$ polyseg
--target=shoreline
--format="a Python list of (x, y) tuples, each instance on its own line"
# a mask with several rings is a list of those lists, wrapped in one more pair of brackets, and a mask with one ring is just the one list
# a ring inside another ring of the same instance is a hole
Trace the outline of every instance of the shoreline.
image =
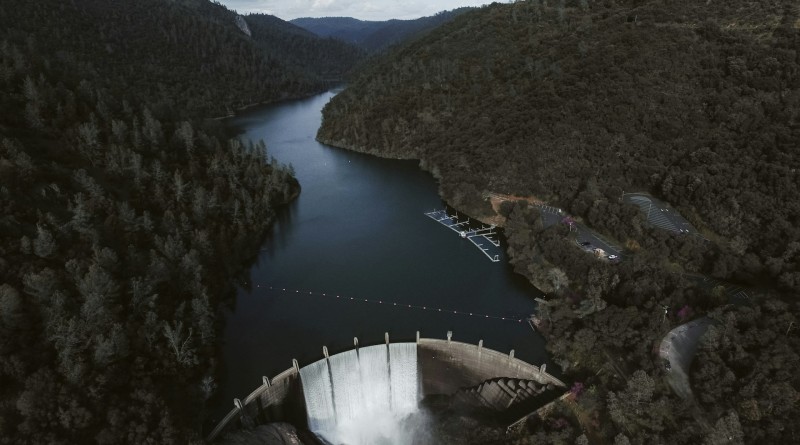
[[(538, 198), (533, 196), (527, 197), (519, 197), (515, 195), (509, 195), (492, 192), (490, 192), (490, 202), (495, 215), (487, 216), (477, 216), (472, 212), (458, 206), (451, 204), (443, 195), (440, 188), (438, 192), (439, 197), (445, 204), (453, 209), (485, 224), (495, 225), (505, 231), (505, 225), (506, 219), (497, 212), (500, 201), (515, 198), (519, 198), (532, 204), (539, 204), (544, 202)], [(419, 161), (419, 168), (424, 171), (430, 174), (440, 183), (442, 178), (430, 169), (425, 161), (416, 157), (405, 157), (388, 155), (375, 150), (369, 150), (362, 147), (358, 147), (339, 141), (334, 141), (317, 136), (315, 139), (319, 142), (326, 145), (337, 148), (374, 156), (385, 159), (408, 160), (414, 160)], [(527, 276), (517, 271), (515, 265), (517, 261), (513, 254), (506, 251), (508, 259), (507, 263), (515, 274), (522, 277), (541, 294), (545, 294), (537, 283), (546, 281), (546, 277), (534, 277), (533, 280)], [(547, 338), (543, 336), (546, 342)], [(497, 202), (495, 206), (495, 199)]]
[(234, 109), (228, 114), (220, 116), (205, 117), (205, 119), (220, 121), (234, 117), (238, 114), (258, 106), (280, 104), (278, 103), (285, 102), (306, 99), (332, 90), (338, 87), (335, 85), (317, 91), (295, 96), (288, 96), (272, 100), (268, 100), (249, 103)]

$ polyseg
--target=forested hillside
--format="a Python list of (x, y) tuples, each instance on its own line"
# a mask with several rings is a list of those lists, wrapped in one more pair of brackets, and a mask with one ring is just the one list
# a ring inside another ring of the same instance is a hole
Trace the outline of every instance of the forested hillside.
[(253, 40), (260, 44), (261, 48), (271, 54), (274, 59), (293, 66), (310, 68), (317, 80), (331, 84), (342, 81), (356, 63), (364, 57), (364, 52), (353, 45), (331, 38), (322, 38), (299, 27), (270, 15), (262, 14), (249, 14), (244, 18), (252, 34)]
[(329, 37), (353, 44), (370, 52), (381, 52), (393, 45), (422, 34), (435, 28), (472, 9), (464, 7), (438, 13), (432, 16), (409, 20), (366, 21), (348, 17), (297, 18), (290, 22), (321, 37)]
[[(91, 64), (90, 69), (148, 101), (157, 113), (172, 109), (183, 109), (202, 116), (221, 115), (243, 105), (302, 96), (321, 91), (337, 81), (360, 58), (359, 51), (336, 42), (306, 36), (298, 39), (296, 28), (285, 22), (272, 23), (259, 16), (252, 16), (252, 31), (246, 26), (238, 27), (236, 14), (217, 4), (204, 0), (109, 2), (94, 0), (74, 2), (43, 1), (33, 3), (9, 0), (0, 13), (9, 33), (36, 35), (45, 49), (53, 49), (59, 60)], [(326, 53), (337, 62), (316, 63), (315, 56)]]
[[(200, 441), (204, 402), (213, 394), (218, 329), (217, 306), (232, 295), (234, 279), (253, 259), (278, 206), (295, 197), (300, 188), (288, 169), (275, 163), (263, 145), (245, 146), (229, 137), (221, 123), (207, 118), (245, 104), (319, 92), (359, 51), (309, 36), (302, 42), (254, 21), (252, 32), (223, 7), (202, 0), (114, 2), (96, 0), (27, 2), (8, 0), (0, 10), (0, 444), (184, 444)], [(314, 55), (327, 48), (341, 48), (338, 67), (329, 59), (317, 64)], [(287, 63), (276, 59), (290, 53)]]
[[(694, 2), (634, 2), (641, 7), (596, 5), (583, 9), (577, 1), (559, 9), (536, 1), (489, 7), (463, 16), (435, 31), (432, 35), (381, 60), (363, 73), (326, 108), (319, 139), (388, 156), (419, 158), (442, 180), (442, 191), (449, 201), (474, 213), (489, 210), (480, 204), (482, 190), (539, 196), (612, 231), (592, 210), (601, 201), (618, 201), (622, 191), (650, 190), (685, 211), (699, 226), (728, 239), (737, 256), (718, 268), (720, 278), (731, 278), (738, 269), (747, 268), (747, 277), (776, 281), (784, 289), (800, 290), (798, 254), (800, 207), (798, 192), (800, 159), (796, 151), (800, 135), (800, 79), (798, 59), (798, 13), (792, 2), (774, 1), (765, 3), (733, 2), (717, 5)], [(616, 237), (636, 236), (637, 227), (628, 227)]]
[[(619, 265), (598, 260), (578, 249), (566, 224), (545, 228), (537, 209), (522, 201), (501, 206), (513, 266), (552, 296), (539, 310), (549, 349), (570, 377), (590, 388), (578, 398), (578, 418), (591, 443), (716, 443), (726, 436), (750, 443), (785, 443), (797, 441), (798, 377), (786, 371), (800, 366), (797, 326), (800, 285), (800, 171), (800, 11), (794, 1), (559, 1), (533, 0), (487, 6), (463, 15), (368, 66), (326, 108), (318, 139), (329, 144), (387, 157), (416, 158), (440, 180), (440, 192), (450, 204), (476, 217), (494, 216), (484, 192), (536, 198), (563, 209), (627, 249)], [(690, 372), (698, 405), (680, 400), (664, 383), (665, 370), (655, 351), (668, 330), (702, 314), (712, 318), (712, 332)], [(646, 191), (671, 203), (701, 229), (703, 237), (682, 235), (651, 228), (638, 208), (622, 203), (622, 192)], [(743, 305), (729, 306), (723, 281), (746, 287), (756, 298)]]

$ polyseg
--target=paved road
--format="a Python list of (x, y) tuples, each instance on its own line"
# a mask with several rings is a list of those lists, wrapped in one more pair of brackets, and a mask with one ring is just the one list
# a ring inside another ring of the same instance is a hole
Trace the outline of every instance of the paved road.
[(623, 202), (629, 203), (639, 206), (642, 212), (646, 214), (649, 223), (654, 226), (677, 233), (697, 233), (697, 230), (677, 211), (667, 203), (644, 193), (628, 193), (623, 196)]
[[(584, 225), (576, 222), (574, 226), (577, 231), (576, 239), (578, 243), (589, 242), (589, 246), (581, 246), (584, 250), (589, 251), (595, 248), (603, 249), (609, 255), (615, 255), (620, 258), (622, 249), (618, 246), (609, 242), (601, 236)], [(544, 227), (549, 227), (561, 223), (563, 219), (567, 216), (562, 210), (551, 206), (543, 205), (539, 206)]]
[[(707, 330), (711, 321), (707, 316), (689, 322), (673, 329), (663, 339), (659, 348), (659, 354), (661, 365), (665, 371), (668, 384), (672, 387), (676, 394), (685, 399), (692, 398), (692, 393), (688, 373), (700, 339)], [(669, 368), (665, 363), (669, 361)]]
[(582, 224), (576, 224), (578, 232), (576, 239), (577, 243), (589, 242), (590, 246), (585, 246), (585, 249), (599, 248), (604, 250), (607, 255), (616, 255), (617, 257), (621, 257), (621, 248), (618, 246), (609, 242), (598, 234)]

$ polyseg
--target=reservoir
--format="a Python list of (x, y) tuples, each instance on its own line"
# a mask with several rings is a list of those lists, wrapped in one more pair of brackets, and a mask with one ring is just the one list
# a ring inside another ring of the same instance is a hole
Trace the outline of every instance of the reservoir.
[(434, 177), (418, 168), (418, 162), (382, 159), (319, 144), (314, 138), (321, 121), (321, 110), (334, 94), (330, 92), (305, 99), (251, 109), (227, 121), (246, 139), (265, 141), (269, 155), (293, 167), (303, 190), (297, 199), (279, 211), (277, 220), (263, 246), (258, 259), (244, 279), (233, 304), (224, 310), (224, 331), (219, 392), (212, 416), (218, 419), (233, 407), (232, 398), (243, 398), (262, 383), (262, 376), (273, 376), (290, 367), (294, 358), (303, 366), (322, 358), (323, 345), (333, 354), (353, 347), (353, 337), (358, 337), (361, 346), (382, 343), (387, 331), (392, 341), (414, 341), (417, 330), (424, 337), (445, 338), (448, 331), (453, 331), (453, 340), (476, 343), (483, 338), (486, 347), (505, 352), (515, 349), (515, 356), (536, 365), (547, 363), (543, 340), (524, 320), (535, 308), (534, 298), (542, 294), (519, 275), (513, 273), (505, 258), (493, 263), (470, 242), (425, 215), (429, 211), (443, 208)]

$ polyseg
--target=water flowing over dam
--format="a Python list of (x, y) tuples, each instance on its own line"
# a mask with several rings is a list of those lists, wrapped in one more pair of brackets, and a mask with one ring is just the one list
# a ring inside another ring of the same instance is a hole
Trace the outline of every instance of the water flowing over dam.
[(417, 363), (417, 345), (413, 343), (394, 343), (386, 345), (378, 345), (351, 350), (325, 358), (304, 367), (300, 371), (307, 412), (309, 429), (331, 443), (361, 444), (366, 445), (378, 443), (391, 444), (407, 444), (411, 437), (405, 437), (401, 423), (406, 416), (416, 410), (420, 395), (420, 382)]
[(388, 331), (384, 335), (385, 344), (359, 347), (358, 338), (354, 339), (355, 348), (331, 355), (326, 346), (322, 348), (324, 358), (301, 367), (297, 360), (292, 360), (292, 367), (271, 378), (264, 376), (261, 385), (243, 399), (234, 398), (234, 407), (206, 437), (211, 444), (221, 437), (223, 443), (242, 443), (226, 441), (226, 434), (276, 422), (287, 422), (317, 437), (304, 443), (308, 444), (391, 445), (410, 445), (415, 443), (416, 433), (425, 432), (428, 420), (423, 410), (417, 409), (430, 396), (452, 397), (452, 406), (485, 409), (502, 416), (497, 418), (511, 427), (523, 424), (540, 404), (538, 400), (566, 389), (566, 384), (546, 371), (546, 365), (536, 366), (515, 358), (515, 350), (505, 353), (483, 347), (482, 339), (477, 345), (452, 340), (452, 332), (447, 331), (447, 339), (422, 338), (418, 331), (416, 342), (390, 343)]
[[(290, 424), (314, 437), (310, 430), (323, 431), (326, 421), (341, 430), (352, 415), (345, 414), (348, 397), (368, 398), (368, 404), (391, 403), (385, 413), (405, 411), (397, 406), (398, 400), (412, 400), (411, 406), (425, 403), (426, 397), (448, 396), (495, 378), (531, 379), (560, 388), (564, 384), (543, 371), (547, 358), (542, 338), (521, 321), (534, 309), (532, 298), (540, 293), (505, 263), (505, 253), (501, 251), (498, 264), (487, 263), (485, 255), (459, 237), (451, 235), (420, 214), (443, 205), (437, 181), (416, 162), (385, 159), (325, 146), (314, 139), (321, 122), (321, 110), (335, 93), (331, 92), (307, 99), (254, 108), (226, 122), (229, 128), (241, 132), (243, 140), (264, 141), (277, 161), (294, 167), (303, 192), (294, 202), (278, 211), (278, 219), (230, 311), (226, 310), (222, 378), (206, 430), (209, 442), (227, 443), (224, 436), (280, 423)], [(389, 346), (389, 365), (367, 365), (367, 346), (387, 342), (381, 334), (389, 330), (404, 342), (412, 340), (414, 331), (443, 334), (454, 329), (460, 341), (416, 337), (416, 366), (401, 367), (392, 362), (401, 355)], [(417, 371), (417, 399), (397, 397), (400, 385), (391, 382), (392, 391), (376, 390), (365, 379), (396, 379), (404, 368)], [(321, 360), (316, 383), (301, 382), (301, 370)], [(358, 363), (357, 372), (341, 375), (338, 353), (349, 354), (350, 362)], [(409, 431), (426, 420), (418, 410), (401, 423)], [(354, 334), (362, 337), (363, 345), (355, 355), (349, 351)], [(350, 385), (352, 396), (338, 380), (352, 381), (363, 378), (361, 385)], [(480, 394), (494, 395), (500, 384), (487, 384)], [(363, 441), (377, 445), (403, 442), (377, 438)], [(306, 401), (306, 391), (313, 385), (320, 398)], [(371, 419), (359, 423), (362, 428), (371, 427), (378, 422)], [(305, 444), (319, 445), (318, 441), (302, 436)], [(330, 354), (320, 354), (323, 344), (330, 348)]]

